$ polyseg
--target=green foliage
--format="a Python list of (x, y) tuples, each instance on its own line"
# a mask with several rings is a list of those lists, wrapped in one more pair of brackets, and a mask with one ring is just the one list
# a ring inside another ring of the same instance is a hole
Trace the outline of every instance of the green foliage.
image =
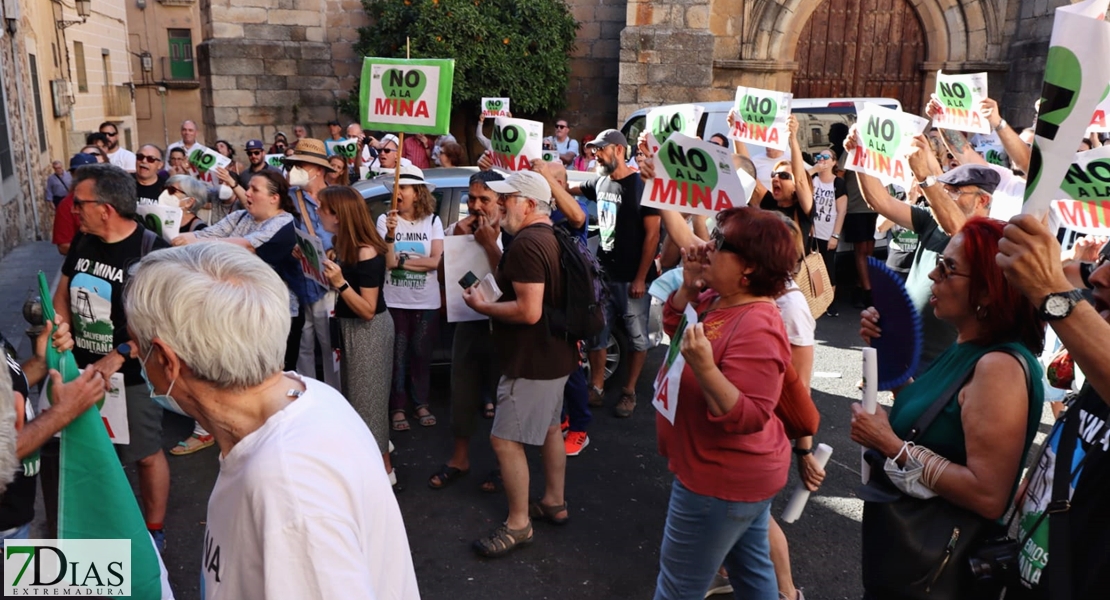
[[(569, 75), (569, 54), (573, 49), (578, 24), (573, 18), (564, 0), (361, 0), (374, 25), (361, 29), (356, 51), (362, 56), (405, 57), (407, 36), (411, 43), (411, 58), (455, 58), (453, 106), (476, 111), (482, 97), (510, 96), (514, 115), (552, 114), (564, 107)], [(349, 98), (340, 108), (344, 113), (357, 115), (357, 86)]]

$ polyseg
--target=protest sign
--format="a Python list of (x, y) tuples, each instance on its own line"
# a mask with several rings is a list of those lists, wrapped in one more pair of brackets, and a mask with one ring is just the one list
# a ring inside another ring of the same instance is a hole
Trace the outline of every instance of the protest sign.
[(396, 131), (440, 135), (449, 133), (451, 103), (454, 69), (454, 59), (402, 59), (366, 57), (363, 62), (360, 91), (360, 104), (363, 128), (369, 130)]
[(531, 168), (531, 160), (541, 158), (543, 153), (542, 144), (543, 123), (535, 121), (504, 117), (496, 117), (492, 136), (490, 138), (495, 166), (511, 171), (527, 170)]
[(358, 138), (350, 138), (341, 140), (325, 140), (326, 151), (328, 156), (338, 155), (349, 161), (353, 161), (358, 152)]
[[(101, 420), (112, 444), (128, 445), (130, 441), (128, 422), (124, 381), (122, 373), (116, 372), (108, 380), (109, 386), (104, 395), (96, 404), (97, 409)], [(40, 413), (50, 407), (51, 403), (48, 396), (48, 387), (44, 385), (40, 392), (37, 409)], [(61, 431), (53, 436), (61, 438)], [(84, 368), (79, 371), (84, 372)]]
[(265, 160), (265, 163), (273, 168), (281, 170), (284, 169), (284, 162), (285, 154), (268, 154), (264, 156)]
[(1042, 95), (1029, 166), (1023, 212), (1042, 218), (1048, 211), (1062, 180), (1072, 165), (1076, 140), (1082, 138), (1100, 101), (1105, 97), (1110, 76), (1110, 62), (1104, 59), (1110, 52), (1110, 26), (1104, 19), (1110, 0), (1087, 0), (1082, 2), (1057, 8), (1046, 62)]
[(179, 235), (183, 212), (181, 208), (163, 205), (136, 205), (136, 212), (141, 219), (145, 228), (161, 236), (167, 241), (171, 241)]
[(989, 164), (1000, 166), (1006, 168), (1010, 168), (1010, 160), (1002, 144), (992, 143), (978, 145), (975, 149)]
[(941, 109), (933, 119), (934, 125), (941, 128), (984, 134), (990, 133), (990, 123), (979, 111), (980, 102), (988, 97), (986, 73), (958, 74), (948, 74), (938, 71), (934, 96), (941, 105)]
[(1087, 202), (1110, 200), (1110, 145), (1072, 155), (1074, 162), (1069, 166), (1059, 186), (1058, 192), (1053, 195), (1053, 199), (1069, 199)]
[(1082, 234), (1110, 236), (1110, 200), (1106, 200), (1094, 202), (1082, 202), (1074, 200), (1052, 200), (1049, 216), (1049, 231), (1056, 232), (1062, 227)]
[(657, 107), (648, 113), (646, 118), (647, 128), (649, 134), (648, 143), (653, 153), (657, 153), (660, 146), (675, 132), (681, 133), (689, 137), (696, 137), (698, 125), (704, 110), (702, 106), (690, 104)]
[[(1108, 132), (1110, 132), (1110, 119), (1107, 118), (1110, 113), (1110, 94), (1108, 94), (1098, 104), (1092, 116), (1091, 122), (1087, 129), (1086, 134)], [(1106, 90), (1110, 92), (1110, 86)]]
[(541, 159), (545, 162), (561, 162), (560, 156), (556, 150), (542, 150), (541, 155)]
[(188, 161), (200, 174), (204, 174), (216, 168), (225, 168), (231, 163), (231, 159), (221, 154), (210, 148), (198, 144), (190, 153), (188, 157)]
[(320, 238), (295, 228), (294, 230), (297, 236), (298, 259), (305, 276), (321, 284), (325, 289), (330, 289), (330, 283), (323, 274), (323, 261), (326, 256)]
[(698, 323), (698, 317), (692, 303), (687, 305), (672, 337), (666, 357), (655, 379), (652, 404), (660, 414), (673, 425), (677, 407), (681, 380), (686, 361), (680, 350), (682, 339), (687, 330)]
[(734, 107), (735, 121), (729, 135), (735, 140), (785, 151), (789, 149), (787, 125), (787, 118), (790, 114), (790, 106), (793, 94), (747, 87), (737, 87)]
[(506, 117), (510, 116), (510, 98), (491, 98), (483, 97), (481, 100), (481, 116), (485, 118), (494, 117)]
[(746, 173), (734, 168), (730, 152), (725, 148), (678, 133), (672, 133), (653, 158), (654, 178), (645, 186), (641, 200), (641, 205), (662, 209), (709, 216), (714, 216), (721, 210), (746, 205), (756, 182)]
[(894, 109), (889, 109), (873, 103), (866, 102), (857, 106), (859, 143), (848, 155), (845, 168), (877, 177), (886, 185), (894, 184), (908, 190), (915, 180), (906, 158), (913, 149), (913, 137), (923, 132), (928, 123), (926, 119)]
[(488, 256), (483, 248), (474, 240), (474, 235), (449, 235), (444, 238), (444, 275), (448, 322), (455, 322), (485, 320), (490, 318), (471, 309), (462, 298), (463, 288), (459, 283), (468, 273), (472, 273), (478, 281), (491, 272)]

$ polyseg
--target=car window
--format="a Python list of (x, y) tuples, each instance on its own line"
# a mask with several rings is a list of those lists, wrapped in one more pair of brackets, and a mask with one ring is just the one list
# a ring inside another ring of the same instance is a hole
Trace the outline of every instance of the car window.
[(645, 129), (646, 123), (646, 116), (639, 116), (626, 123), (626, 130), (623, 132), (626, 138), (635, 153), (637, 142), (641, 132)]

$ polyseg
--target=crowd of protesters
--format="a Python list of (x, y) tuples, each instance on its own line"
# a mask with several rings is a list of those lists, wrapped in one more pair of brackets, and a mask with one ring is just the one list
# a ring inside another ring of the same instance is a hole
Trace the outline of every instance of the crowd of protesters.
[[(1031, 152), (990, 99), (978, 107), (993, 131), (978, 141), (945, 129), (916, 137), (909, 163), (916, 183), (904, 190), (844, 167), (858, 142), (855, 130), (840, 122), (828, 132), (829, 146), (811, 154), (801, 148), (796, 119), (789, 119), (789, 152), (753, 152), (721, 134), (704, 133), (714, 143), (735, 149), (734, 162), (757, 182), (746, 205), (721, 211), (713, 220), (639, 204), (654, 167), (648, 144), (611, 129), (575, 141), (564, 118), (543, 143), (556, 159), (515, 173), (500, 172), (485, 153), (470, 174), (466, 216), (452, 224), (439, 221), (430, 169), (466, 165), (466, 150), (451, 136), (377, 135), (331, 120), (326, 139), (312, 138), (304, 125), (243, 144), (244, 164), (228, 139), (212, 145), (228, 165), (202, 173), (188, 158), (199, 143), (196, 123), (183, 122), (180, 141), (165, 149), (145, 143), (134, 154), (119, 146), (117, 125), (105, 122), (68, 165), (56, 161), (45, 186), (56, 209), (54, 242), (65, 259), (53, 306), (58, 317), (37, 340), (34, 358), (9, 366), (17, 432), (14, 473), (0, 502), (0, 531), (7, 540), (30, 535), (39, 457), (48, 522), (57, 509), (57, 431), (94, 403), (112, 376), (123, 378), (130, 443), (117, 446), (120, 462), (137, 468), (140, 506), (156, 547), (164, 548), (171, 465), (162, 449), (162, 410), (192, 417), (196, 428), (170, 454), (188, 454), (218, 446), (221, 472), (209, 502), (205, 539), (228, 557), (221, 566), (203, 565), (205, 597), (419, 597), (395, 492), (400, 491), (389, 438), (439, 423), (431, 410), (430, 365), (441, 318), (445, 237), (470, 234), (486, 256), (500, 297), (469, 286), (462, 300), (484, 320), (459, 323), (453, 340), (450, 403), (451, 455), (426, 482), (433, 490), (448, 487), (467, 474), (479, 417), (492, 419), (490, 442), (498, 463), (481, 487), (509, 498), (506, 520), (472, 544), (482, 557), (501, 557), (535, 541), (534, 520), (567, 525), (566, 461), (588, 445), (591, 411), (604, 405), (608, 328), (622, 322), (632, 350), (613, 414), (624, 419), (648, 403), (636, 396), (648, 350), (650, 299), (662, 300), (664, 325), (683, 360), (675, 415), (656, 414), (659, 448), (674, 476), (661, 546), (656, 599), (698, 598), (731, 590), (736, 598), (804, 598), (790, 571), (787, 539), (770, 514), (770, 503), (785, 486), (793, 453), (806, 488), (817, 491), (826, 474), (813, 456), (814, 435), (791, 435), (778, 406), (797, 390), (808, 400), (818, 318), (839, 316), (837, 305), (813, 315), (793, 280), (807, 251), (820, 251), (830, 274), (851, 273), (864, 342), (886, 336), (866, 268), (878, 232), (893, 231), (888, 259), (924, 322), (923, 365), (886, 412), (853, 407), (850, 436), (866, 449), (876, 475), (863, 496), (864, 594), (875, 599), (914, 597), (934, 585), (940, 598), (975, 598), (969, 560), (1016, 518), (1019, 536), (1006, 598), (1089, 598), (1107, 585), (1108, 559), (1099, 507), (1105, 501), (1110, 380), (1110, 289), (1109, 250), (1090, 238), (1065, 255), (1044, 222), (1018, 213)], [(570, 284), (562, 235), (585, 247), (589, 201), (595, 203), (600, 242), (594, 257), (605, 275), (605, 328), (592, 340), (571, 340), (552, 328), (547, 309), (560, 305)], [(1045, 324), (1087, 384), (1049, 380), (1071, 392), (1041, 453), (1027, 467), (1044, 400)], [(893, 507), (928, 501), (964, 520), (937, 550), (902, 540)], [(144, 203), (181, 208), (180, 235), (164, 240), (135, 218)], [(353, 182), (376, 177), (399, 193), (376, 222)], [(68, 384), (43, 366), (47, 343), (72, 352), (85, 374)], [(527, 445), (542, 448), (544, 493), (530, 500)], [(324, 250), (323, 282), (306, 275), (303, 238), (315, 239)], [(41, 413), (30, 399), (30, 387), (54, 376), (53, 407)], [(1006, 151), (1010, 166), (990, 165), (974, 148), (995, 143)], [(328, 141), (356, 140), (353, 157), (329, 156)], [(899, 547), (903, 571), (868, 568)], [(840, 242), (854, 244), (848, 270), (836, 266)], [(582, 184), (567, 184), (567, 169), (596, 173)], [(296, 550), (308, 545), (327, 551), (308, 558)], [(689, 306), (699, 317), (690, 327), (682, 316)]]

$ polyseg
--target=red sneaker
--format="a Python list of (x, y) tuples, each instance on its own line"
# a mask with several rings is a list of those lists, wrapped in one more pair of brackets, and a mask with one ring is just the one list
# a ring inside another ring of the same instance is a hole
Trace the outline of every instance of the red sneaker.
[(578, 456), (584, 448), (589, 445), (589, 439), (586, 432), (581, 432), (573, 431), (567, 433), (565, 440), (566, 456)]

